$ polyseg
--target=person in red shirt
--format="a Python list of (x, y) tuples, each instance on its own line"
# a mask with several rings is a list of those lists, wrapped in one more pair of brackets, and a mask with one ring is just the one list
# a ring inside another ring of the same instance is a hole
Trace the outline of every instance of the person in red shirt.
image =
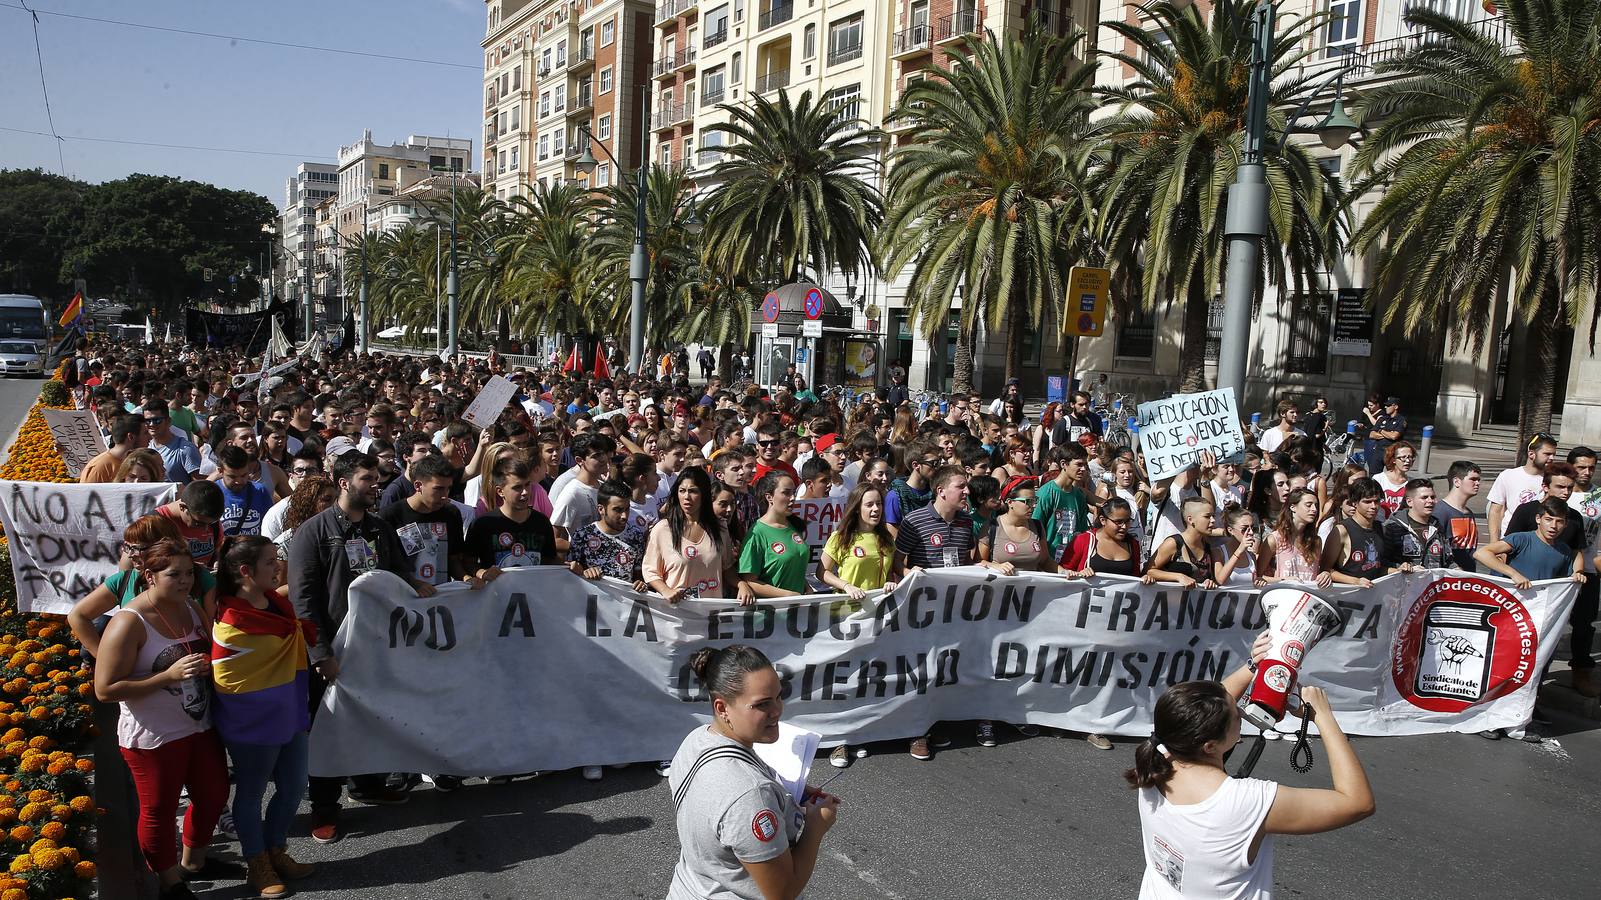
[(224, 499), (221, 489), (215, 481), (194, 481), (183, 486), (176, 501), (157, 508), (157, 513), (173, 521), (187, 545), (196, 567), (211, 569), (221, 544), (222, 532), (220, 521), (224, 508)]
[(799, 481), (799, 476), (793, 466), (780, 457), (783, 450), (782, 427), (776, 422), (767, 422), (757, 428), (757, 442), (758, 458), (752, 482), (759, 482), (769, 471), (779, 471)]

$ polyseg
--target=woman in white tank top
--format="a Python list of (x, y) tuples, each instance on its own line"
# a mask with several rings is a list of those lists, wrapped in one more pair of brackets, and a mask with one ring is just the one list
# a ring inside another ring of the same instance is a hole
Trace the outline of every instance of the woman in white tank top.
[[(1302, 697), (1315, 714), (1333, 776), (1332, 790), (1294, 789), (1263, 780), (1230, 777), (1224, 769), (1224, 756), (1240, 739), (1239, 699), (1252, 682), (1251, 668), (1243, 667), (1222, 682), (1191, 681), (1172, 686), (1156, 703), (1153, 736), (1137, 746), (1135, 765), (1124, 777), (1138, 790), (1142, 849), (1146, 863), (1139, 896), (1142, 900), (1174, 900), (1178, 898), (1225, 898), (1229, 900), (1264, 900), (1273, 896), (1273, 834), (1316, 834), (1349, 825), (1374, 813), (1374, 800), (1364, 772), (1320, 688), (1302, 687)], [(1268, 649), (1265, 634), (1253, 648), (1253, 666)], [(1333, 885), (1325, 885), (1331, 895), (1341, 893)]]

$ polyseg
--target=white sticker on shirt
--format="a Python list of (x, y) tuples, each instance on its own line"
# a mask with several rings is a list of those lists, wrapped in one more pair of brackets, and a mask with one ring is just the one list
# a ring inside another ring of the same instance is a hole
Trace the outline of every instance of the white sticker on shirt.
[(1184, 859), (1183, 854), (1175, 847), (1166, 842), (1160, 835), (1152, 835), (1151, 862), (1153, 869), (1177, 891), (1183, 892)]
[(412, 522), (397, 530), (397, 534), (402, 544), (405, 553), (409, 556), (415, 556), (424, 551), (426, 542), (423, 529), (418, 522)]

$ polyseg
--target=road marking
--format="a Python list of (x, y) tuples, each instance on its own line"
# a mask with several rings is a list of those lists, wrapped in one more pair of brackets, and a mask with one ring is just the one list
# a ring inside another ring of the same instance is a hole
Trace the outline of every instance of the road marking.
[(848, 855), (837, 849), (833, 849), (830, 854), (839, 861), (857, 877), (875, 888), (881, 895), (889, 900), (906, 900), (903, 896), (889, 889), (878, 876), (867, 870), (858, 866)]

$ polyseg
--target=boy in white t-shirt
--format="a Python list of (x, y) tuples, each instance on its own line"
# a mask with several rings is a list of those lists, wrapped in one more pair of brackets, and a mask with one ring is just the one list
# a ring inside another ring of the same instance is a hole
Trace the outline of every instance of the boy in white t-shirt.
[(1530, 440), (1526, 448), (1526, 462), (1519, 468), (1502, 470), (1497, 476), (1488, 495), (1487, 517), (1489, 528), (1489, 540), (1493, 542), (1503, 537), (1505, 520), (1519, 505), (1542, 497), (1542, 482), (1545, 466), (1555, 457), (1557, 446), (1555, 438), (1543, 433), (1536, 433)]

